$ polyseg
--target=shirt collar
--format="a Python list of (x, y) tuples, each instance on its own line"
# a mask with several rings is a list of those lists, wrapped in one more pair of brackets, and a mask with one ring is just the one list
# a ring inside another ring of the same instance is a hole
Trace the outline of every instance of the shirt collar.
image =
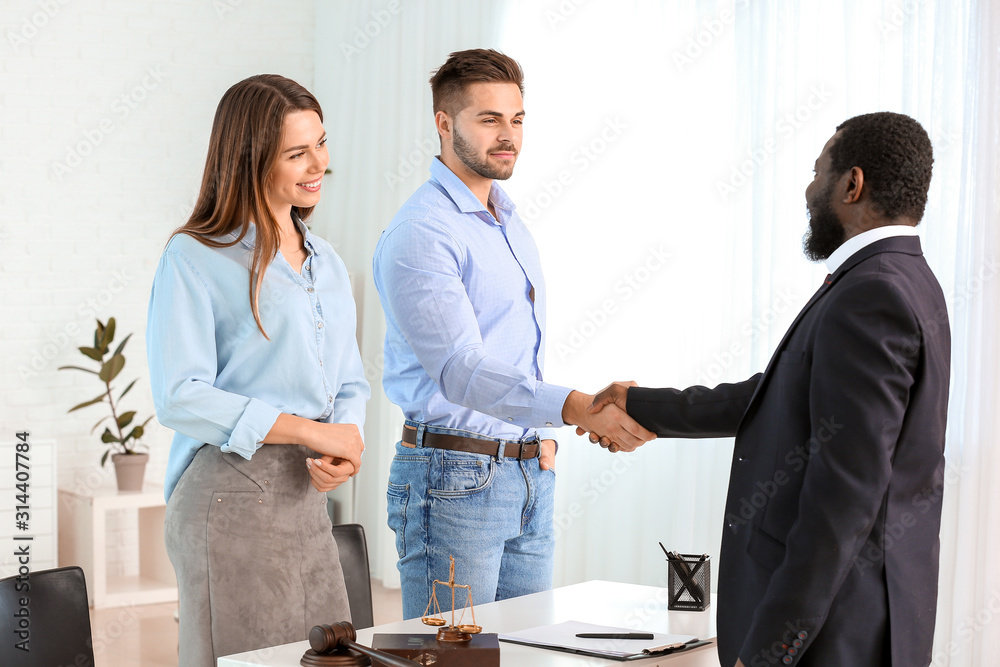
[(868, 230), (847, 240), (824, 261), (829, 273), (833, 274), (840, 268), (847, 259), (865, 247), (877, 241), (887, 238), (898, 236), (914, 236), (918, 235), (916, 228), (908, 225), (888, 225)]
[(298, 215), (293, 212), (292, 215), (293, 220), (298, 227), (303, 237), (304, 245), (307, 251), (311, 255), (319, 255), (316, 244), (313, 242), (314, 238), (310, 231), (302, 219)]
[[(256, 229), (254, 223), (250, 222), (246, 226), (246, 230), (240, 242), (246, 248), (251, 249), (254, 247), (256, 234)], [(228, 238), (234, 242), (238, 239), (242, 230), (240, 228), (236, 228), (223, 238)]]
[[(487, 207), (483, 205), (462, 180), (448, 167), (441, 161), (439, 156), (435, 156), (430, 165), (431, 178), (440, 185), (462, 213), (488, 212)], [(498, 223), (502, 225), (516, 207), (497, 182), (493, 181), (490, 192), (489, 199), (498, 213)]]
[[(292, 217), (293, 221), (296, 225), (303, 236), (304, 244), (309, 255), (319, 255), (311, 233), (299, 216), (293, 212)], [(247, 248), (251, 249), (254, 247), (256, 235), (256, 225), (251, 221), (247, 226), (247, 230), (240, 242)], [(240, 229), (236, 229), (225, 236), (235, 242), (239, 236)]]

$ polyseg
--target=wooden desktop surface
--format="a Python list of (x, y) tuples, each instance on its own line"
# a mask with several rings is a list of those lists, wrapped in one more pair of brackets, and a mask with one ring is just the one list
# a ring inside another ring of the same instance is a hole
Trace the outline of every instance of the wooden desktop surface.
[[(475, 607), (476, 621), (487, 632), (505, 633), (572, 620), (644, 631), (694, 635), (703, 638), (715, 638), (715, 595), (709, 609), (703, 612), (667, 611), (667, 591), (663, 588), (594, 580), (535, 594)], [(624, 662), (608, 660), (501, 642), (501, 667), (592, 667), (599, 665), (686, 667), (719, 667), (715, 644), (667, 656)], [(220, 658), (217, 667), (298, 667), (309, 642), (304, 641)], [(374, 633), (434, 633), (435, 629), (422, 624), (418, 618), (357, 631), (359, 644), (370, 645)], [(470, 622), (467, 612), (464, 622)]]

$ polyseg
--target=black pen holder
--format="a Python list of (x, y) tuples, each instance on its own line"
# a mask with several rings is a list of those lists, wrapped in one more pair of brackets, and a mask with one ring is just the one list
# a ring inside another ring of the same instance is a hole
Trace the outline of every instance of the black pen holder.
[(710, 587), (711, 583), (710, 562), (710, 557), (701, 555), (679, 554), (679, 558), (667, 557), (668, 571), (668, 591), (669, 595), (668, 610), (704, 611), (710, 607)]

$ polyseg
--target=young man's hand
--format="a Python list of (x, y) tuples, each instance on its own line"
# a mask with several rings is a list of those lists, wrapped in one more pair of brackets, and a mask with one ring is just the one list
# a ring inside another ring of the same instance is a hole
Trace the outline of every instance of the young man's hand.
[(540, 453), (539, 466), (541, 470), (554, 470), (554, 466), (556, 453), (556, 440), (547, 439), (540, 442), (541, 451)]
[(577, 426), (577, 433), (588, 432), (593, 443), (599, 442), (613, 452), (620, 450), (631, 451), (657, 437), (630, 417), (624, 410), (625, 398), (618, 395), (627, 391), (627, 383), (614, 383), (601, 392), (598, 396), (592, 396), (573, 390), (567, 398), (563, 408), (563, 422)]

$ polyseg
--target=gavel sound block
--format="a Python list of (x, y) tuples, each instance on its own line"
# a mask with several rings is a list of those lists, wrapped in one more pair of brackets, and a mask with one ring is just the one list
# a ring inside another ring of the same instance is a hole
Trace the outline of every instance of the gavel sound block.
[(389, 653), (409, 659), (420, 665), (438, 667), (500, 667), (500, 648), (496, 633), (472, 634), (468, 641), (438, 641), (436, 634), (375, 634), (372, 639), (372, 647), (382, 652)]
[(301, 667), (367, 667), (372, 664), (390, 667), (419, 667), (419, 663), (397, 656), (380, 652), (356, 643), (357, 636), (354, 626), (348, 622), (341, 622), (330, 625), (322, 625), (313, 627), (309, 635), (310, 649), (306, 651), (300, 661)]
[(309, 638), (311, 649), (307, 650), (299, 662), (302, 667), (365, 667), (371, 666), (399, 667), (428, 666), (441, 667), (500, 667), (499, 641), (496, 634), (476, 634), (466, 641), (439, 641), (435, 634), (377, 634), (373, 636), (373, 647), (369, 648), (356, 643), (356, 630), (349, 622), (343, 622), (330, 625), (315, 626), (310, 633)]

